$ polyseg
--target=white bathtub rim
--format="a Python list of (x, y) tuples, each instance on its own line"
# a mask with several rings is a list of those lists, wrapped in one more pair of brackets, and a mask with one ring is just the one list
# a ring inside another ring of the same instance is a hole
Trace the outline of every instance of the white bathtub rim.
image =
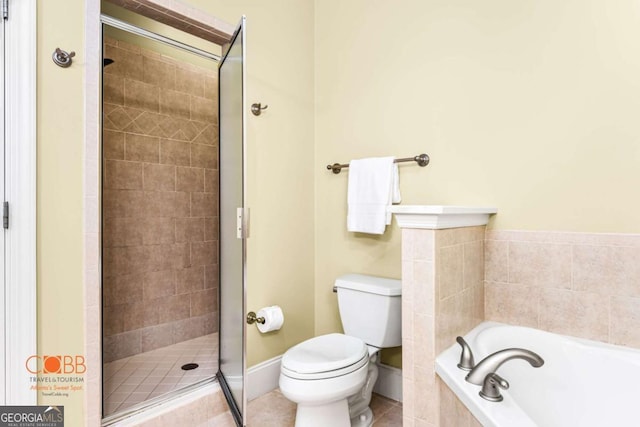
[[(537, 426), (530, 417), (514, 400), (508, 392), (503, 393), (504, 399), (501, 403), (488, 402), (478, 396), (480, 387), (466, 382), (464, 379), (467, 373), (456, 367), (460, 354), (460, 347), (456, 343), (436, 357), (435, 371), (438, 375), (456, 395), (483, 426), (496, 426), (494, 427), (513, 425), (516, 421), (518, 426)], [(464, 336), (469, 343), (473, 343), (477, 335), (489, 328), (504, 327), (528, 330), (563, 338), (582, 345), (621, 352), (634, 357), (640, 357), (640, 350), (633, 348), (568, 336), (527, 327), (517, 326), (491, 321), (487, 321), (480, 324)], [(487, 354), (474, 354), (476, 361), (482, 360)]]
[[(486, 427), (497, 427), (507, 425), (517, 418), (519, 427), (535, 427), (536, 425), (529, 417), (509, 396), (505, 395), (503, 401), (498, 403), (486, 401), (479, 396), (480, 386), (468, 383), (464, 379), (468, 372), (461, 370), (456, 366), (459, 360), (460, 348), (459, 344), (454, 344), (436, 358), (436, 373), (454, 393), (481, 424)], [(478, 334), (488, 328), (510, 326), (499, 322), (486, 321), (481, 323), (463, 337), (469, 342), (473, 342)], [(474, 355), (477, 362), (486, 355)]]

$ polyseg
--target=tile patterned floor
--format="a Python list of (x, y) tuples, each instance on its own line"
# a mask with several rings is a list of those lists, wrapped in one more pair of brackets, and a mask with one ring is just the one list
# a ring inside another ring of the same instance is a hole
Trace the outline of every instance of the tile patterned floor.
[[(215, 375), (217, 371), (218, 355), (218, 333), (208, 335), (111, 362), (104, 365), (103, 373), (104, 389), (104, 417), (144, 401)], [(182, 370), (180, 366), (192, 362), (199, 364), (197, 369), (186, 371)]]
[[(295, 414), (296, 408), (295, 404), (284, 397), (280, 391), (277, 389), (249, 402), (247, 412), (248, 416), (247, 427), (293, 427), (295, 422)], [(402, 426), (402, 403), (374, 394), (370, 406), (374, 415), (374, 420), (373, 427), (397, 427)]]

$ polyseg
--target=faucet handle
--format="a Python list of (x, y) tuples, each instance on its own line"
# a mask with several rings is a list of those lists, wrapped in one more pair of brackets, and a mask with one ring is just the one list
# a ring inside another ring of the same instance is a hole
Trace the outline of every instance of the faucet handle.
[(499, 402), (503, 400), (503, 397), (500, 392), (500, 388), (507, 390), (509, 387), (509, 383), (503, 378), (494, 372), (487, 375), (483, 383), (482, 389), (479, 393), (480, 396), (486, 400), (494, 402)]
[(473, 369), (475, 365), (473, 354), (471, 349), (467, 342), (459, 335), (456, 339), (457, 343), (462, 347), (462, 353), (461, 351), (460, 361), (457, 367), (462, 370), (469, 371)]

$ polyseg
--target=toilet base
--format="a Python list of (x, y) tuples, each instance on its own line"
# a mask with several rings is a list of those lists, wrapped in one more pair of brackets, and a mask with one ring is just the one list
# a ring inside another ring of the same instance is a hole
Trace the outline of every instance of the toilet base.
[(351, 427), (371, 427), (373, 423), (373, 414), (371, 409), (367, 408), (364, 412), (357, 417), (351, 418)]
[(362, 389), (355, 394), (349, 397), (348, 401), (352, 427), (370, 427), (373, 422), (373, 415), (369, 405), (371, 402), (373, 389), (378, 377), (378, 369), (377, 362), (379, 349), (370, 348), (371, 355), (368, 366), (367, 378)]
[(347, 398), (322, 405), (310, 405), (298, 404), (296, 414), (295, 427), (351, 427), (349, 416), (349, 411)]

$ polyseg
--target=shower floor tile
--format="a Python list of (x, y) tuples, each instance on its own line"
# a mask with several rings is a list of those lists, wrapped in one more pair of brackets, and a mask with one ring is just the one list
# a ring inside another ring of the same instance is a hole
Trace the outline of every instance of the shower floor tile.
[[(103, 368), (104, 398), (104, 416), (108, 416), (116, 412), (124, 410), (141, 402), (161, 395), (215, 375), (218, 367), (218, 333), (204, 336), (104, 364)], [(181, 366), (187, 363), (197, 363), (199, 368), (188, 371), (181, 370)]]
[[(296, 405), (284, 397), (278, 388), (248, 403), (247, 416), (247, 427), (294, 427), (295, 419)], [(395, 401), (374, 393), (370, 404), (374, 417), (373, 427), (397, 427), (402, 426), (402, 403)]]

